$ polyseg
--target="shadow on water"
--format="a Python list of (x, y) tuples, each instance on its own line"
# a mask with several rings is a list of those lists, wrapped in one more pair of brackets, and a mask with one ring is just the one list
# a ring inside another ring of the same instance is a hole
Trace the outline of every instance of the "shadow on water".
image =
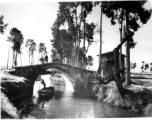
[(87, 94), (76, 93), (72, 91), (68, 90), (67, 91), (67, 86), (63, 85), (50, 84), (49, 78), (45, 80), (47, 81), (48, 80), (49, 81), (47, 85), (50, 86), (54, 86), (55, 88), (55, 93), (53, 97), (46, 98), (42, 98), (44, 99), (38, 97), (37, 92), (41, 88), (38, 82), (35, 85), (35, 89), (34, 96), (30, 98), (29, 97), (25, 98), (22, 98), (21, 101), (17, 101), (18, 106), (17, 104), (18, 110), (22, 111), (21, 112), (21, 118), (35, 118), (39, 119), (44, 118), (89, 118), (114, 118), (123, 117), (121, 118), (128, 117), (139, 117), (143, 116), (133, 112), (132, 112), (122, 108), (109, 105), (109, 104), (99, 102), (98, 103), (96, 99), (86, 95)]

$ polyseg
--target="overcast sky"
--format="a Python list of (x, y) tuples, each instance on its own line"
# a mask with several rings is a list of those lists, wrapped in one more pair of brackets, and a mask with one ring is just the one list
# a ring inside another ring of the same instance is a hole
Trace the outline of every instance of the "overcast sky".
[[(4, 23), (8, 23), (9, 24), (6, 30), (4, 35), (0, 35), (0, 44), (1, 56), (0, 63), (2, 66), (7, 64), (7, 59), (9, 47), (9, 43), (6, 41), (10, 31), (13, 27), (15, 27), (22, 31), (22, 33), (24, 37), (23, 52), (22, 59), (22, 64), (24, 65), (28, 65), (28, 54), (26, 46), (25, 48), (25, 43), (27, 39), (34, 39), (37, 44), (41, 43), (39, 42), (43, 42), (46, 44), (49, 57), (49, 61), (51, 61), (50, 55), (52, 46), (51, 45), (50, 39), (52, 39), (52, 33), (51, 28), (53, 24), (56, 19), (56, 16), (59, 5), (57, 2), (47, 2), (42, 1), (36, 2), (37, 1), (31, 2), (9, 2), (5, 3), (5, 1), (1, 2), (0, 3), (0, 16), (4, 14)], [(134, 39), (137, 43), (136, 47), (133, 49), (131, 49), (131, 62), (136, 62), (138, 67), (137, 67), (136, 71), (140, 71), (141, 64), (142, 60), (148, 63), (152, 62), (152, 16), (147, 23), (148, 24), (141, 26), (141, 28), (134, 34)], [(106, 18), (103, 14), (103, 53), (106, 52), (111, 51), (119, 44), (120, 38), (119, 27), (118, 25), (112, 26), (110, 22), (110, 19)], [(99, 53), (99, 42), (92, 44), (89, 49), (89, 51), (87, 55), (92, 55), (94, 59), (94, 64), (93, 69), (96, 70), (98, 65), (98, 59), (96, 55), (100, 54)], [(99, 6), (93, 8), (93, 12), (87, 18), (88, 23), (92, 22), (96, 22), (95, 23), (100, 21), (100, 10)], [(151, 6), (151, 2), (149, 2), (144, 6), (148, 9), (152, 8)], [(36, 56), (35, 64), (39, 63), (37, 59), (38, 55), (38, 51), (36, 51)], [(11, 50), (9, 64), (11, 67), (12, 52)], [(99, 35), (95, 35), (93, 39), (99, 39)], [(125, 55), (125, 47), (123, 47), (123, 52)]]

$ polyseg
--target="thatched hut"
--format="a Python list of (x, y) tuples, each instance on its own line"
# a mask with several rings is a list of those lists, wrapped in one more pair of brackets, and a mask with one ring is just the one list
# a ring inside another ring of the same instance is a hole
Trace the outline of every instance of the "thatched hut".
[[(101, 54), (101, 76), (103, 77), (107, 75), (112, 74), (110, 73), (114, 71), (114, 52), (112, 51), (110, 52), (108, 52)], [(125, 68), (125, 58), (126, 56), (122, 54), (121, 54), (122, 68)], [(98, 54), (97, 56), (99, 56)]]

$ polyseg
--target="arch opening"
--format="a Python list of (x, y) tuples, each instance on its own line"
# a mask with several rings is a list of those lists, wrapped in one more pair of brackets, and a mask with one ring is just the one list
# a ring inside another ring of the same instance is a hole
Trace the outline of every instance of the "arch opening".
[[(54, 86), (53, 83), (52, 79), (56, 80), (54, 81), (60, 80), (64, 81), (65, 85), (65, 91), (68, 92), (74, 92), (74, 80), (72, 80), (72, 78), (67, 74), (60, 70), (56, 69), (52, 68), (54, 69), (51, 68), (46, 70), (49, 74), (50, 72), (50, 74), (41, 75), (41, 77), (44, 81), (46, 83), (46, 87), (53, 86)], [(42, 89), (43, 88), (43, 84), (42, 86), (41, 81), (35, 81), (33, 88), (33, 96), (38, 97), (38, 90)], [(53, 77), (51, 74), (51, 73), (54, 74), (55, 74), (56, 71), (57, 73), (57, 70), (60, 75), (60, 78), (57, 78), (57, 76)], [(61, 87), (63, 87), (62, 85)]]

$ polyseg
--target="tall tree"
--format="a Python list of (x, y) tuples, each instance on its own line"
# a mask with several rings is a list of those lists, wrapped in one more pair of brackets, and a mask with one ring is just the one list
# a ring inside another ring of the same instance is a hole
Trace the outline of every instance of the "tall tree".
[[(65, 57), (69, 59), (74, 66), (80, 66), (79, 63), (79, 61), (83, 61), (83, 56), (79, 57), (80, 55), (80, 46), (81, 41), (84, 37), (85, 41), (87, 39), (86, 35), (88, 31), (86, 29), (86, 21), (85, 19), (90, 12), (91, 14), (92, 8), (92, 3), (90, 2), (81, 2), (83, 3), (77, 2), (61, 2), (63, 3), (59, 3), (59, 12), (58, 10), (57, 18), (51, 29), (52, 29), (53, 40), (51, 40), (53, 46), (57, 51), (59, 54), (61, 59), (65, 59)], [(80, 13), (78, 13), (78, 6), (80, 9)], [(83, 26), (82, 28), (82, 24), (84, 24)], [(84, 43), (86, 42), (84, 41), (83, 41)], [(66, 29), (65, 27), (66, 25)]]
[(12, 68), (13, 67), (15, 66), (16, 68), (17, 64), (17, 57), (19, 53), (20, 55), (21, 51), (21, 46), (23, 43), (23, 41), (24, 39), (22, 34), (21, 31), (16, 28), (12, 28), (10, 32), (10, 37), (11, 39), (10, 40), (13, 44), (12, 48), (13, 52), (13, 59), (12, 66), (13, 64)]
[(97, 72), (100, 77), (101, 75), (101, 66), (102, 62), (101, 61), (102, 47), (102, 1), (98, 2), (95, 2), (94, 4), (95, 6), (100, 4), (100, 12), (101, 10), (100, 15), (100, 41), (99, 54), (99, 66)]
[(85, 25), (86, 27), (86, 18), (88, 15), (89, 14), (92, 12), (93, 5), (92, 2), (81, 2), (80, 5), (82, 6), (81, 9), (82, 10), (81, 13), (81, 17), (83, 24), (83, 47), (85, 50), (85, 43), (86, 39), (85, 41), (86, 28)]
[[(123, 38), (123, 28), (124, 28), (123, 24), (125, 19), (123, 15), (124, 15), (124, 11), (122, 11), (122, 13), (120, 17), (122, 19), (119, 20), (120, 28), (119, 27), (120, 33), (120, 44), (122, 42)], [(122, 47), (120, 47), (119, 60), (120, 71), (121, 70), (123, 70), (124, 69), (122, 63)]]
[(42, 58), (42, 53), (43, 53), (45, 47), (45, 43), (39, 43), (39, 54), (41, 54), (41, 57), (39, 57), (38, 58), (38, 64), (40, 59), (41, 58)]
[[(86, 28), (86, 18), (88, 15), (89, 14), (92, 12), (93, 4), (92, 2), (82, 2), (80, 3), (81, 9), (80, 15), (79, 30), (79, 39), (78, 52), (77, 59), (78, 65), (80, 68), (79, 62), (81, 59), (82, 63), (84, 61), (86, 54), (85, 42), (86, 40), (85, 41), (86, 35), (86, 31), (87, 33)], [(82, 37), (83, 35), (83, 48), (84, 54), (85, 56), (80, 56), (80, 51), (81, 47), (80, 49), (80, 44)], [(83, 21), (83, 32), (81, 29), (81, 25)]]
[[(122, 13), (123, 15), (123, 16), (126, 20), (126, 26), (125, 35), (130, 35), (128, 34), (133, 33), (131, 31), (135, 32), (136, 31), (140, 28), (140, 23), (146, 24), (147, 22), (150, 18), (151, 14), (151, 10), (146, 10), (144, 7), (144, 3), (145, 5), (146, 1), (111, 1), (109, 2), (103, 2), (103, 13), (109, 18), (111, 18), (111, 22), (113, 25), (116, 24), (116, 20), (117, 20), (119, 24), (119, 22), (122, 18)], [(134, 41), (133, 40), (132, 38), (128, 39), (127, 38), (126, 49), (126, 81), (127, 85), (129, 85), (131, 84), (130, 79), (130, 43)]]
[(145, 71), (149, 68), (149, 64), (147, 62), (145, 65)]
[(7, 61), (7, 70), (8, 70), (9, 58), (10, 54), (9, 56), (10, 52), (10, 46), (11, 38), (9, 36), (7, 40), (9, 43), (9, 48)]
[(40, 60), (42, 64), (47, 63), (48, 63), (48, 59), (46, 47), (44, 46), (43, 50), (42, 51), (42, 55), (40, 59), (38, 60)]
[(0, 17), (0, 33), (3, 34), (4, 34), (4, 31), (8, 25), (9, 24), (5, 24), (3, 21), (4, 17), (3, 15), (1, 16)]
[(30, 51), (32, 44), (33, 40), (32, 39), (28, 39), (26, 42), (25, 47), (28, 47), (29, 57), (29, 64), (30, 66), (30, 61), (31, 51)]
[(40, 43), (39, 46), (39, 54), (41, 54), (41, 57), (39, 59), (43, 65), (44, 61), (45, 63), (45, 57), (47, 53), (47, 52), (46, 48), (45, 43)]
[[(32, 64), (34, 64), (34, 53), (36, 50), (36, 44), (33, 39), (28, 39), (26, 42), (25, 46), (28, 47), (29, 57), (29, 65)], [(31, 63), (30, 61), (31, 58)], [(31, 56), (31, 57), (30, 58), (30, 56)]]
[[(3, 34), (4, 34), (4, 29), (7, 29), (5, 28), (9, 25), (8, 24), (4, 24), (3, 20), (4, 18), (3, 14), (1, 17), (0, 15), (0, 33)], [(8, 65), (9, 59), (10, 47), (10, 42), (9, 44), (9, 48), (7, 62), (7, 71), (8, 69)], [(9, 37), (8, 40), (6, 41), (9, 41)]]
[(93, 64), (93, 60), (94, 60), (92, 56), (88, 56), (87, 59), (87, 64), (90, 68)]
[(152, 73), (152, 63), (150, 63), (150, 70)]
[(36, 43), (33, 41), (31, 45), (30, 52), (31, 50), (31, 57), (32, 61), (31, 59), (31, 64), (34, 64), (34, 55), (36, 54), (34, 54), (36, 50)]
[[(133, 68), (135, 70), (136, 66), (136, 62), (134, 63), (129, 63), (131, 64), (130, 67), (133, 71)], [(135, 72), (136, 71), (134, 71), (134, 72)]]

